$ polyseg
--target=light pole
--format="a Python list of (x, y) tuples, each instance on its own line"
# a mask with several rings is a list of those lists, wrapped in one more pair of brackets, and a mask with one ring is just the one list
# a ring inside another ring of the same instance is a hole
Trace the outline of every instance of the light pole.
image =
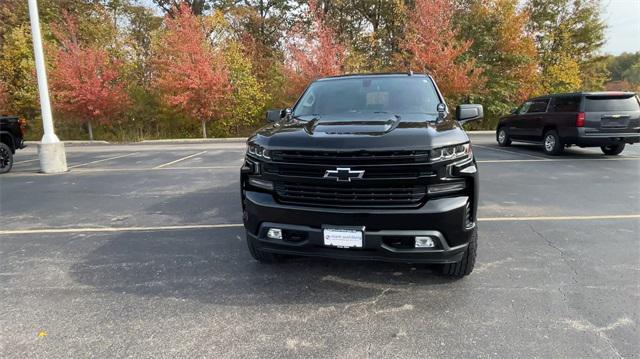
[(33, 43), (40, 102), (44, 133), (41, 142), (38, 146), (38, 152), (40, 163), (40, 170), (44, 173), (58, 173), (67, 171), (66, 157), (64, 143), (60, 142), (54, 131), (49, 95), (42, 43), (41, 36), (38, 9), (36, 0), (28, 0)]

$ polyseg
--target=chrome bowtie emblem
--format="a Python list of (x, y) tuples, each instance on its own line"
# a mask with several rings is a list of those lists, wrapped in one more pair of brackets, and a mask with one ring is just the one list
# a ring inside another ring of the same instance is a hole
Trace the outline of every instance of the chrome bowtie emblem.
[(350, 182), (352, 178), (356, 178), (360, 179), (363, 177), (365, 170), (352, 170), (349, 168), (338, 168), (335, 170), (327, 170), (324, 175), (324, 178), (335, 178), (339, 182)]

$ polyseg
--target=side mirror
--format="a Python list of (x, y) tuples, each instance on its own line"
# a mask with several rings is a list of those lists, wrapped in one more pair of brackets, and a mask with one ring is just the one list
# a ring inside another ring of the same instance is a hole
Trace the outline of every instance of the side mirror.
[(456, 107), (456, 120), (461, 123), (465, 123), (470, 121), (474, 121), (483, 119), (484, 113), (482, 105), (476, 104), (462, 104)]
[(282, 118), (283, 110), (279, 109), (271, 109), (266, 112), (266, 121), (269, 122), (276, 122), (280, 120)]
[(510, 113), (515, 115), (516, 114), (518, 113), (518, 108), (512, 108), (510, 112)]

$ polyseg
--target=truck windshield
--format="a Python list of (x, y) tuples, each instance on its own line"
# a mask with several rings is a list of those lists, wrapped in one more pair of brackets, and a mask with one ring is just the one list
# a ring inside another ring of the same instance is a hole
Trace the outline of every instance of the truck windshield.
[(585, 112), (598, 112), (621, 111), (640, 111), (640, 106), (635, 95), (628, 95), (626, 96), (587, 96), (585, 104)]
[(407, 77), (374, 77), (342, 78), (320, 81), (312, 83), (296, 106), (293, 112), (294, 116), (312, 115), (316, 116), (355, 113), (383, 113), (402, 114), (437, 113), (437, 107), (440, 101), (432, 81), (426, 77)]

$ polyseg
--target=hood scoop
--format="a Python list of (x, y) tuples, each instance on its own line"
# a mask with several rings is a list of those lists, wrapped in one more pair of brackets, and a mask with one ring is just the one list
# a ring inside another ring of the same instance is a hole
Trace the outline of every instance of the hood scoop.
[(396, 115), (389, 116), (385, 113), (385, 118), (381, 118), (379, 115), (372, 118), (363, 119), (361, 115), (356, 118), (348, 116), (342, 116), (342, 118), (337, 118), (337, 116), (325, 117), (317, 117), (307, 123), (305, 129), (310, 135), (322, 133), (328, 135), (354, 135), (377, 136), (383, 135), (390, 132), (396, 128), (400, 121), (400, 117)]

